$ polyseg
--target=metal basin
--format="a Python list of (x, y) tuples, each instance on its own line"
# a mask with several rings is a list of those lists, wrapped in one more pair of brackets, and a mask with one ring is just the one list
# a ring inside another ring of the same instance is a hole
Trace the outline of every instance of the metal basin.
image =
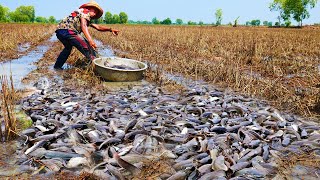
[[(144, 75), (144, 71), (147, 69), (147, 65), (144, 63), (136, 60), (123, 58), (115, 57), (100, 57), (102, 58), (97, 58), (93, 60), (93, 61), (95, 65), (95, 72), (105, 80), (107, 81), (120, 82), (133, 81), (137, 81), (143, 79)], [(114, 68), (112, 67), (123, 66), (130, 67), (130, 69), (122, 69)], [(104, 66), (107, 62), (108, 66)]]

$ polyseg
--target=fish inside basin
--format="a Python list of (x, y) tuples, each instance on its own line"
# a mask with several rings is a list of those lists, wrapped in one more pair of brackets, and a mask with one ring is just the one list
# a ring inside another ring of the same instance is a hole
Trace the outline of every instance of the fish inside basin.
[(131, 59), (116, 57), (100, 57), (102, 58), (98, 58), (93, 61), (95, 65), (95, 72), (104, 79), (108, 81), (118, 82), (133, 81), (137, 81), (143, 79), (144, 73), (144, 72), (147, 68), (147, 64), (143, 63), (143, 62)]

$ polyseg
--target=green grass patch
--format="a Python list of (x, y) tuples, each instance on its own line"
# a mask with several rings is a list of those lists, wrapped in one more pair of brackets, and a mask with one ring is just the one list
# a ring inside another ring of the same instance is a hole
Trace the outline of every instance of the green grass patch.
[(26, 115), (24, 111), (17, 111), (16, 114), (17, 121), (18, 125), (18, 129), (21, 131), (30, 127), (33, 125), (33, 122), (30, 117)]

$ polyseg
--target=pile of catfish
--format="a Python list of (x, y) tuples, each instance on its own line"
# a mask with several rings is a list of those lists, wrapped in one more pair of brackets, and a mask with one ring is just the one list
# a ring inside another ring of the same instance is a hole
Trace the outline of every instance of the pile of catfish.
[(27, 173), (38, 172), (44, 175), (67, 170), (78, 173), (85, 171), (93, 174), (103, 179), (124, 179), (137, 177), (141, 174), (144, 162), (161, 161), (170, 162), (171, 170), (160, 174), (156, 179), (262, 179), (273, 177), (277, 174), (277, 167), (276, 160), (282, 156), (285, 151), (298, 152), (308, 150), (320, 155), (319, 144), (320, 136), (319, 127), (310, 123), (302, 123), (297, 116), (288, 114), (284, 115), (277, 110), (255, 99), (223, 92), (207, 85), (199, 85), (191, 87), (179, 94), (164, 93), (161, 88), (150, 84), (145, 84), (126, 90), (103, 92), (95, 92), (88, 90), (76, 90), (52, 83), (51, 87), (22, 100), (22, 109), (30, 116), (34, 123), (32, 127), (25, 130), (21, 133), (20, 144), (18, 149), (20, 170)]

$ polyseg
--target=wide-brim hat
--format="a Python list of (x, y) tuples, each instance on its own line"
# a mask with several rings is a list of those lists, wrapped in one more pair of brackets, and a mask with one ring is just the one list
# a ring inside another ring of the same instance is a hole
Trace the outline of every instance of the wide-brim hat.
[(93, 1), (90, 2), (82, 5), (81, 4), (80, 8), (84, 8), (91, 7), (95, 8), (97, 11), (96, 15), (93, 17), (91, 18), (95, 19), (99, 19), (103, 14), (103, 10), (97, 2)]

